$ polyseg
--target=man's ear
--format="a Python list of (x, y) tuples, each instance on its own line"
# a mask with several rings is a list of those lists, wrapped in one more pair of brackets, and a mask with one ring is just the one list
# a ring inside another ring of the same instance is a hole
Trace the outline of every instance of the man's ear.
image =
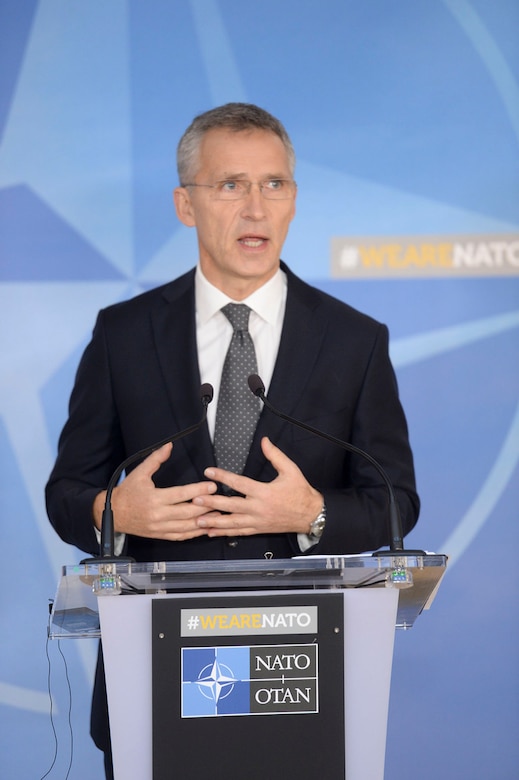
[(177, 216), (180, 221), (185, 225), (189, 227), (194, 227), (196, 222), (189, 192), (186, 187), (177, 187), (173, 192), (173, 199)]

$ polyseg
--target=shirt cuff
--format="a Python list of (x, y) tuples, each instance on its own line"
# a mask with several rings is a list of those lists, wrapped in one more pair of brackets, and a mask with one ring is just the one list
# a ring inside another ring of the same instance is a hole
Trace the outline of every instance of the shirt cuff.
[[(126, 533), (115, 532), (114, 537), (114, 555), (119, 556), (122, 554), (124, 547), (126, 537)], [(101, 532), (95, 525), (94, 528), (98, 544), (101, 544)]]
[(297, 539), (301, 552), (305, 552), (316, 545), (317, 541), (308, 535), (299, 533), (301, 534), (297, 534)]

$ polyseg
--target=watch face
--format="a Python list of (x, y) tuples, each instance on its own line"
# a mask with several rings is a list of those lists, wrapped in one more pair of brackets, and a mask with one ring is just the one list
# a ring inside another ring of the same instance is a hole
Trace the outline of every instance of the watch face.
[(310, 530), (310, 535), (318, 539), (322, 534), (324, 529), (325, 523), (325, 515), (321, 515), (312, 522)]

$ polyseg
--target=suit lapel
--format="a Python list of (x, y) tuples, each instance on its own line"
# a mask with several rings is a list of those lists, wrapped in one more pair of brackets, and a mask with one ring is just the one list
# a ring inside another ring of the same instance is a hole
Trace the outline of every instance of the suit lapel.
[(269, 390), (269, 398), (274, 405), (278, 405), (281, 411), (292, 415), (299, 400), (304, 393), (325, 339), (327, 323), (320, 315), (319, 299), (314, 290), (290, 273), (287, 268), (288, 284), (286, 310), (278, 354)]
[[(304, 394), (326, 337), (327, 321), (322, 315), (319, 298), (315, 290), (303, 282), (283, 266), (288, 278), (286, 310), (278, 353), (267, 397), (275, 407), (286, 414), (293, 415), (299, 401)], [(267, 410), (263, 409), (256, 432), (247, 465), (247, 472), (255, 477), (260, 478), (265, 469), (270, 468), (261, 452), (260, 443), (262, 437), (266, 435), (278, 441), (282, 430), (287, 424)]]

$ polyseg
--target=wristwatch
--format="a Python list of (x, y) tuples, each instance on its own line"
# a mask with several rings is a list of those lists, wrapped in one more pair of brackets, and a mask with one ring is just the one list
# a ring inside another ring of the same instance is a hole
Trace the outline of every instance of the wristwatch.
[(316, 542), (320, 540), (324, 530), (326, 522), (326, 507), (324, 503), (321, 511), (315, 520), (311, 523), (310, 527), (309, 536), (311, 540)]

